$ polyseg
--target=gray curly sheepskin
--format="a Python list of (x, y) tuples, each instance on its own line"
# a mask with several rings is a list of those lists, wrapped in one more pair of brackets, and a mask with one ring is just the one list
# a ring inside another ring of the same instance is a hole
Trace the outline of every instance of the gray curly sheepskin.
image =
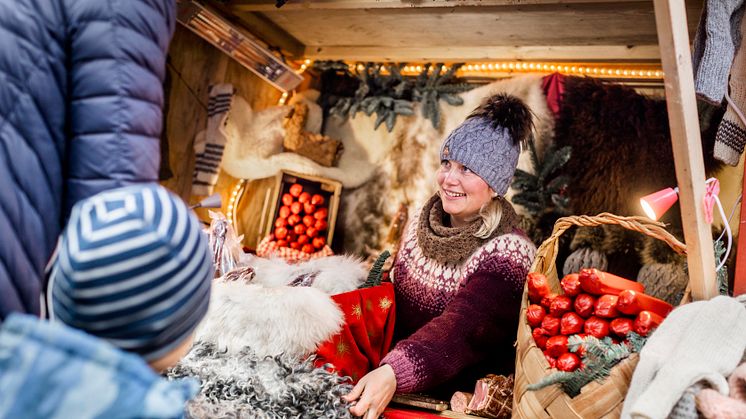
[(186, 406), (186, 416), (190, 418), (257, 418), (261, 419), (288, 418), (353, 418), (348, 409), (350, 405), (340, 398), (352, 389), (348, 378), (343, 378), (322, 368), (314, 368), (312, 360), (293, 362), (278, 356), (259, 359), (247, 347), (237, 355), (230, 355), (216, 350), (214, 344), (196, 343), (189, 354), (178, 364), (167, 372), (167, 376), (172, 379), (190, 376), (198, 378), (202, 384), (201, 393)]

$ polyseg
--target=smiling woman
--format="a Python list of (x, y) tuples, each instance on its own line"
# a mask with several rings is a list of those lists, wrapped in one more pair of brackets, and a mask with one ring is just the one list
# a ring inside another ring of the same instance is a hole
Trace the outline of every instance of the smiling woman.
[(504, 197), (516, 168), (521, 146), (525, 144), (531, 128), (531, 112), (519, 99), (507, 95), (497, 95), (490, 98), (447, 137), (440, 150), (441, 165), (436, 174), (438, 191), (412, 219), (406, 229), (393, 271), (397, 305), (395, 338), (400, 340), (377, 369), (364, 376), (345, 399), (356, 402), (350, 412), (376, 419), (389, 402), (395, 391), (410, 392), (441, 390), (450, 397), (452, 390), (472, 390), (476, 379), (488, 373), (511, 374), (514, 363), (513, 341), (520, 308), (520, 297), (524, 281), (535, 252), (535, 247), (516, 226), (518, 218), (512, 206)]

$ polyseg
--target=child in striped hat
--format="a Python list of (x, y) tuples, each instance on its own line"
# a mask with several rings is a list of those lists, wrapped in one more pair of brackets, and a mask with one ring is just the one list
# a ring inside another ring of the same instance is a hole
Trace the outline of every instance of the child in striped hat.
[(49, 322), (18, 314), (10, 315), (0, 330), (0, 417), (182, 417), (185, 403), (198, 392), (199, 385), (191, 380), (167, 381), (156, 374), (176, 363), (190, 349), (193, 332), (207, 311), (213, 274), (213, 267), (207, 239), (198, 221), (182, 201), (158, 184), (130, 186), (104, 192), (76, 204), (61, 238), (49, 278), (48, 293)]

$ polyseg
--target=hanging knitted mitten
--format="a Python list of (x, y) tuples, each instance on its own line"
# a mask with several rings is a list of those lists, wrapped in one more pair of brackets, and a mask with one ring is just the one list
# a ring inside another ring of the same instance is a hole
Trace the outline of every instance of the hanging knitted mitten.
[(194, 146), (196, 158), (192, 184), (192, 195), (209, 195), (217, 181), (227, 137), (225, 131), (225, 126), (232, 101), (234, 90), (232, 84), (219, 84), (211, 87), (209, 94), (207, 128), (203, 139), (196, 139)]
[[(730, 100), (724, 117), (718, 128), (714, 150), (714, 156), (725, 163), (736, 167), (746, 144), (746, 124), (739, 114), (743, 115), (743, 111), (746, 110), (746, 43), (742, 43), (736, 55), (731, 68), (729, 85), (730, 89)], [(740, 26), (741, 34), (746, 30), (746, 20), (742, 20)]]
[(741, 34), (739, 30), (743, 13), (743, 0), (707, 0), (704, 5), (697, 32), (695, 36), (692, 62), (694, 74), (695, 90), (700, 97), (714, 104), (721, 104), (728, 86), (728, 76), (734, 55), (741, 43)]

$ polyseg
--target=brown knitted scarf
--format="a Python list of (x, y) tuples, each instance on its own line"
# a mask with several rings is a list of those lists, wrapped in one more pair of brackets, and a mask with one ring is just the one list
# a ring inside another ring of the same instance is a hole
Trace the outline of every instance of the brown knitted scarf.
[(482, 220), (478, 218), (466, 226), (460, 227), (451, 227), (447, 225), (448, 215), (444, 210), (440, 198), (437, 194), (430, 198), (423, 208), (420, 217), (417, 232), (418, 243), (424, 255), (441, 263), (455, 264), (462, 261), (489, 240), (500, 235), (512, 232), (514, 227), (518, 224), (518, 217), (510, 203), (504, 198), (499, 198), (502, 206), (502, 215), (500, 223), (491, 236), (485, 240), (474, 236), (481, 226)]

